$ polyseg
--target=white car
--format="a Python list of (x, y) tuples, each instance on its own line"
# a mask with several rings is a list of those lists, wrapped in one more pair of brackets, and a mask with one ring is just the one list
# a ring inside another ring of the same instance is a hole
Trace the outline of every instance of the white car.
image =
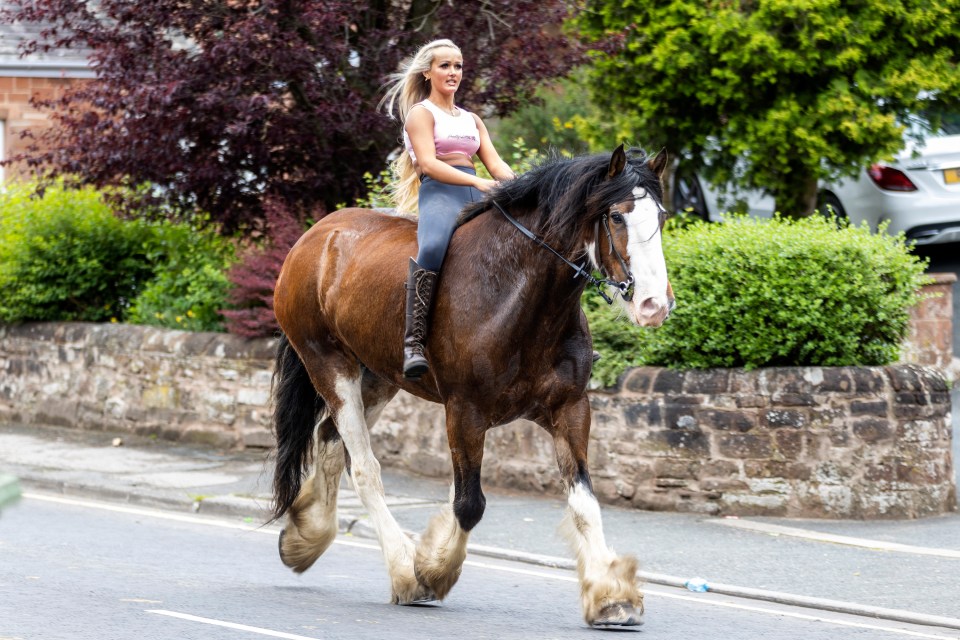
[[(829, 205), (837, 217), (846, 218), (857, 225), (866, 220), (874, 231), (882, 221), (889, 221), (888, 232), (894, 234), (902, 231), (911, 242), (918, 245), (926, 244), (960, 242), (960, 118), (945, 119), (937, 132), (926, 132), (923, 145), (910, 144), (891, 162), (876, 163), (862, 171), (859, 177), (820, 186), (819, 207), (822, 211)], [(699, 177), (684, 171), (682, 163), (674, 182), (673, 203), (675, 211), (689, 210), (706, 220), (717, 221), (723, 212), (737, 211), (760, 217), (770, 217), (774, 209), (773, 199), (758, 192), (723, 193)], [(923, 119), (917, 118), (910, 126), (928, 127)], [(746, 212), (733, 204), (739, 201), (746, 205)]]

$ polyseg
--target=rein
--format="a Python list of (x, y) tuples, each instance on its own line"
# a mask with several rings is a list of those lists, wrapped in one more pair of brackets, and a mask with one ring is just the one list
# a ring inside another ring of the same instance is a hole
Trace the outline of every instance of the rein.
[(604, 290), (604, 286), (612, 286), (617, 288), (621, 296), (628, 302), (632, 299), (632, 290), (634, 283), (634, 278), (620, 255), (614, 247), (611, 234), (607, 220), (607, 214), (603, 215), (603, 223), (612, 249), (628, 277), (627, 281), (617, 281), (610, 279), (598, 279), (584, 269), (586, 261), (579, 265), (572, 262), (559, 253), (512, 216), (495, 201), (491, 201), (498, 211), (524, 235), (549, 251), (574, 270), (575, 278), (583, 276), (589, 284), (596, 287), (598, 293), (608, 304), (612, 304), (613, 300)]

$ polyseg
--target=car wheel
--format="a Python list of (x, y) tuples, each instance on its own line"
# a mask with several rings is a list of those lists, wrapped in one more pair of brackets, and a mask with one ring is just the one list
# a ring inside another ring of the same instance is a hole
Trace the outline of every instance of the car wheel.
[(678, 214), (684, 212), (700, 218), (709, 222), (709, 213), (707, 209), (703, 192), (699, 179), (696, 174), (685, 169), (681, 166), (676, 171), (672, 197), (673, 211)]
[(838, 224), (847, 221), (847, 215), (845, 210), (836, 195), (828, 191), (824, 191), (819, 194), (817, 208), (822, 215), (835, 220)]

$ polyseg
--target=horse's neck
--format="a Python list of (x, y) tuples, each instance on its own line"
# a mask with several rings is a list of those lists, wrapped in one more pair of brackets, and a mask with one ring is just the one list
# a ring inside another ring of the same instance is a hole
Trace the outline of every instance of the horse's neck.
[(521, 297), (526, 304), (535, 304), (545, 313), (556, 312), (566, 306), (579, 307), (579, 300), (587, 282), (581, 277), (576, 277), (575, 270), (550, 251), (525, 235), (496, 211), (492, 210), (476, 220), (476, 224), (465, 227), (467, 252), (465, 267), (473, 271), (479, 283), (490, 282), (493, 296)]

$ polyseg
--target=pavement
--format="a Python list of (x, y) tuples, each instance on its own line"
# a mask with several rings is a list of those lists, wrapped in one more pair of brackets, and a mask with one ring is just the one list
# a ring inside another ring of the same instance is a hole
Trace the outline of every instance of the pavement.
[[(679, 588), (692, 578), (705, 579), (711, 592), (960, 630), (960, 514), (902, 521), (837, 521), (772, 518), (728, 518), (603, 507), (604, 528), (609, 545), (619, 552), (637, 555), (645, 582)], [(266, 450), (222, 451), (127, 435), (0, 423), (0, 476), (12, 497), (21, 490), (25, 501), (38, 494), (55, 494), (229, 518), (260, 524), (268, 520), (272, 463)], [(483, 519), (471, 535), (470, 554), (573, 569), (573, 558), (556, 531), (566, 505), (562, 496), (520, 494), (486, 488), (487, 508)], [(383, 469), (389, 505), (401, 526), (411, 532), (421, 531), (448, 496), (448, 482)], [(376, 537), (359, 501), (345, 479), (339, 496), (339, 523), (343, 536)], [(4, 511), (18, 508), (16, 503), (3, 506)]]

